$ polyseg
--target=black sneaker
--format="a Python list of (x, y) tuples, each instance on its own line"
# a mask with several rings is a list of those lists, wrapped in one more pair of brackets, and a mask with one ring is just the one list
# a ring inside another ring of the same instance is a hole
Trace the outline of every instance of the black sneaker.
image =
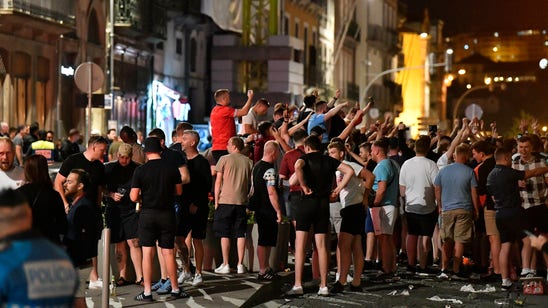
[(407, 265), (406, 270), (405, 274), (406, 273), (408, 275), (413, 275), (415, 274), (417, 270), (415, 266), (409, 265)]
[(339, 281), (336, 281), (333, 285), (329, 291), (329, 293), (335, 294), (338, 293), (343, 293), (344, 287)]
[(270, 281), (279, 277), (280, 276), (275, 273), (274, 273), (272, 269), (268, 269), (264, 274), (258, 274), (258, 280), (266, 281)]
[(178, 292), (171, 292), (169, 298), (168, 296), (167, 300), (174, 300), (184, 298), (188, 298), (190, 295), (187, 293), (181, 288)]
[(360, 284), (360, 286), (355, 286), (350, 283), (349, 290), (353, 292), (363, 292), (363, 290)]
[(469, 275), (468, 275), (461, 271), (454, 273), (451, 274), (451, 278), (455, 280), (460, 280), (464, 281), (469, 279), (470, 278)]
[(374, 270), (376, 269), (376, 265), (374, 261), (369, 260), (365, 260), (364, 263), (364, 270), (369, 271)]
[(152, 302), (153, 300), (152, 294), (148, 295), (148, 296), (143, 293), (145, 292), (142, 292), (133, 298), (138, 301)]
[(509, 284), (511, 285), (502, 285), (501, 287), (502, 291), (511, 291), (513, 289), (514, 285), (514, 283)]

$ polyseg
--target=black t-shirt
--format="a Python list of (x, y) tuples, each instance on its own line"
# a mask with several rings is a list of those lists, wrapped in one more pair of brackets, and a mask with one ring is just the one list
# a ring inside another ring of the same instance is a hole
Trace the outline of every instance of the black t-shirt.
[(477, 192), (478, 196), (488, 195), (485, 199), (485, 203), (483, 205), (489, 210), (495, 210), (493, 201), (491, 197), (487, 193), (487, 179), (490, 172), (492, 171), (496, 164), (494, 157), (489, 157), (478, 167), (477, 172), (477, 181), (478, 185), (477, 188)]
[(85, 195), (93, 204), (99, 205), (98, 195), (99, 187), (104, 185), (105, 181), (104, 170), (104, 164), (97, 160), (92, 162), (92, 161), (87, 160), (83, 153), (78, 153), (70, 156), (63, 162), (59, 171), (62, 176), (67, 177), (72, 169), (82, 169), (89, 173), (90, 179), (90, 186), (89, 184), (86, 190)]
[(494, 206), (497, 211), (497, 217), (508, 214), (509, 215), (515, 214), (520, 208), (522, 202), (519, 191), (518, 181), (524, 179), (525, 173), (524, 171), (512, 169), (511, 167), (497, 164), (487, 177), (487, 191), (489, 195), (494, 197), (495, 204)]
[(132, 188), (140, 188), (142, 197), (142, 209), (174, 209), (174, 203), (175, 185), (182, 183), (179, 169), (163, 159), (154, 159), (149, 161), (143, 165), (137, 167), (133, 175), (132, 184)]
[(300, 159), (304, 160), (305, 164), (303, 169), (305, 182), (312, 191), (311, 197), (325, 197), (329, 195), (332, 190), (333, 179), (336, 171), (341, 162), (331, 157), (324, 155), (319, 152), (312, 152), (302, 156)]
[(190, 182), (183, 185), (183, 192), (182, 199), (184, 204), (195, 203), (193, 204), (199, 207), (208, 207), (208, 193), (210, 192), (212, 184), (212, 179), (209, 161), (200, 154), (195, 157), (187, 161), (187, 166), (189, 170)]
[(65, 139), (62, 142), (61, 149), (60, 151), (62, 160), (66, 160), (69, 156), (75, 154), (80, 153), (80, 149), (77, 143), (70, 142), (69, 140)]
[(135, 169), (140, 165), (131, 160), (128, 166), (123, 167), (117, 160), (106, 164), (105, 165), (106, 190), (109, 192), (117, 192), (119, 187), (127, 190), (120, 202), (116, 202), (111, 198), (107, 198), (108, 205), (114, 205), (119, 207), (122, 213), (132, 212), (135, 208), (135, 204), (131, 201), (129, 196), (131, 188), (133, 174)]
[(187, 159), (186, 154), (183, 149), (181, 143), (174, 143), (170, 145), (169, 149), (176, 152), (181, 153), (185, 162)]
[(274, 209), (271, 204), (268, 192), (267, 185), (274, 185), (276, 188), (277, 180), (277, 172), (275, 171), (274, 164), (260, 160), (255, 164), (252, 172), (253, 176), (254, 195), (256, 198), (258, 206), (256, 211), (265, 214), (276, 215)]

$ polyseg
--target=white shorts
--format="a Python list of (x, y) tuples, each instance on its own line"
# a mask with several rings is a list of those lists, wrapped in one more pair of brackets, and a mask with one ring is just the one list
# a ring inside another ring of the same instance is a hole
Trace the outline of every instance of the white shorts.
[(392, 205), (386, 205), (381, 207), (374, 207), (370, 208), (370, 211), (375, 233), (375, 235), (379, 235), (383, 234), (388, 235), (392, 235), (394, 230), (395, 224), (396, 219), (398, 214), (398, 211), (396, 207)]
[(336, 233), (340, 233), (341, 226), (342, 220), (340, 213), (342, 206), (340, 202), (334, 202), (329, 204), (330, 208), (330, 221), (334, 228)]

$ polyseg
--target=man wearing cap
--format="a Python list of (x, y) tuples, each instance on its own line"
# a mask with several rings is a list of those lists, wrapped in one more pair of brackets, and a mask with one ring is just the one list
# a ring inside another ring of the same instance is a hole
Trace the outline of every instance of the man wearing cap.
[(144, 151), (148, 162), (136, 168), (133, 176), (130, 197), (132, 201), (141, 203), (141, 211), (139, 217), (138, 235), (143, 252), (143, 264), (144, 290), (134, 298), (139, 301), (152, 301), (152, 268), (157, 242), (164, 259), (168, 274), (171, 279), (171, 299), (188, 297), (188, 294), (179, 288), (177, 280), (177, 266), (175, 261), (174, 244), (176, 224), (176, 216), (174, 208), (174, 196), (182, 194), (182, 185), (181, 176), (178, 170), (161, 158), (162, 147), (159, 139), (155, 137), (148, 137), (145, 141)]
[(15, 152), (15, 145), (9, 137), (0, 137), (0, 189), (10, 188), (15, 189), (23, 183), (24, 179), (24, 173), (23, 168), (19, 167), (14, 164)]
[(227, 89), (220, 89), (215, 92), (214, 97), (216, 105), (212, 110), (210, 115), (211, 127), (213, 161), (215, 165), (221, 156), (228, 154), (227, 147), (230, 138), (236, 135), (236, 128), (234, 118), (246, 115), (249, 111), (253, 97), (253, 90), (247, 90), (247, 96), (248, 98), (244, 106), (240, 109), (236, 109), (230, 106), (230, 91)]
[[(311, 134), (311, 130), (316, 126), (321, 126), (324, 130), (328, 130), (326, 124), (328, 120), (332, 118), (333, 116), (337, 115), (340, 110), (348, 105), (347, 101), (338, 105), (328, 111), (328, 103), (325, 101), (319, 101), (315, 103), (315, 111), (310, 118), (308, 122), (308, 133)], [(323, 135), (322, 143), (327, 143), (329, 142), (327, 133)]]
[(80, 152), (79, 146), (78, 146), (77, 142), (80, 137), (80, 134), (78, 130), (74, 128), (72, 128), (69, 132), (67, 138), (63, 140), (61, 148), (61, 156), (62, 160), (63, 160), (67, 159), (70, 155), (75, 154)]
[[(62, 249), (31, 230), (32, 222), (32, 211), (22, 195), (10, 189), (0, 190), (0, 265), (0, 302), (3, 307), (72, 307), (78, 278), (75, 270), (66, 252)], [(46, 275), (50, 279), (45, 279)]]
[(132, 160), (142, 165), (145, 161), (145, 155), (142, 147), (138, 142), (138, 138), (137, 134), (134, 129), (128, 126), (124, 126), (120, 131), (119, 136), (121, 140), (125, 143), (130, 144), (132, 147), (133, 157), (132, 155)]
[(241, 135), (245, 135), (254, 134), (258, 133), (258, 117), (266, 115), (270, 106), (269, 101), (264, 98), (260, 98), (250, 110), (242, 119), (242, 126), (240, 132)]
[(136, 283), (140, 284), (143, 280), (141, 263), (142, 259), (142, 252), (139, 244), (137, 231), (138, 221), (138, 216), (135, 203), (130, 200), (129, 195), (133, 173), (139, 165), (131, 160), (132, 156), (132, 146), (124, 143), (119, 145), (117, 152), (117, 160), (105, 164), (106, 191), (104, 195), (107, 206), (106, 209), (106, 221), (107, 225), (111, 230), (111, 242), (116, 244), (115, 249), (116, 259), (119, 271), (119, 277), (117, 281), (117, 286), (122, 286), (128, 284), (126, 272), (127, 260), (127, 254), (126, 241), (129, 246), (131, 259), (133, 263), (136, 276)]

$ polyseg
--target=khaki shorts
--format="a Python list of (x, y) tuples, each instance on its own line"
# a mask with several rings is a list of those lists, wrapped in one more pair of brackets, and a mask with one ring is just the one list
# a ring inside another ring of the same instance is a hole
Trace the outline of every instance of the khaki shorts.
[(484, 217), (486, 230), (486, 234), (489, 236), (500, 236), (496, 224), (496, 218), (495, 220), (496, 214), (496, 210), (488, 210), (486, 207), (484, 210)]
[(472, 240), (474, 222), (473, 219), (472, 212), (468, 210), (460, 209), (456, 209), (454, 210), (446, 211), (442, 212), (441, 217), (441, 222), (440, 235), (443, 242), (448, 241), (453, 241), (461, 243), (468, 243)]

